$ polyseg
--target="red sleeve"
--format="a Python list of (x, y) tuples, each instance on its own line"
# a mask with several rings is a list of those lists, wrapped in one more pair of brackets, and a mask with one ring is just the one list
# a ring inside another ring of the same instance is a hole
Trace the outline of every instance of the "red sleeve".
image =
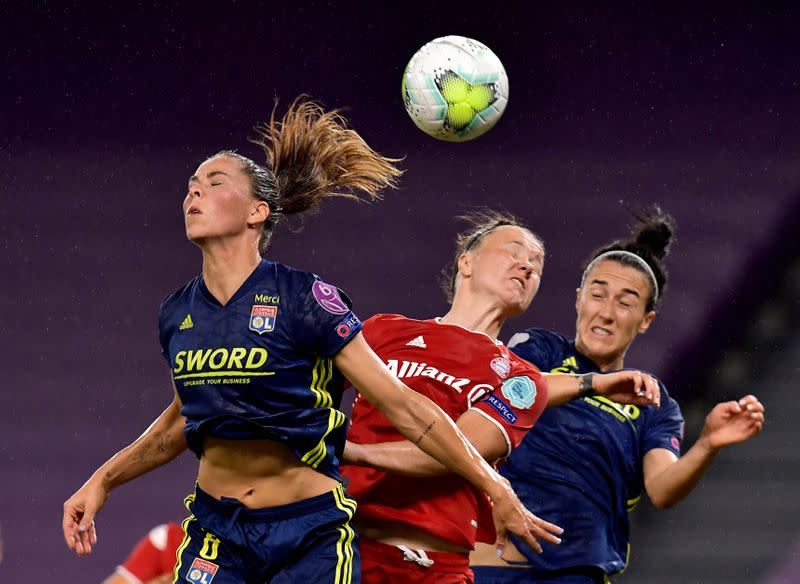
[(499, 387), (485, 396), (471, 407), (498, 426), (505, 438), (508, 450), (506, 456), (510, 455), (512, 450), (517, 447), (527, 433), (533, 426), (547, 405), (547, 383), (539, 371), (529, 366), (523, 369), (512, 371), (513, 375), (501, 383)]
[(170, 565), (174, 565), (175, 555), (175, 549), (169, 536), (170, 527), (165, 524), (154, 528), (138, 542), (125, 561), (120, 567), (122, 572), (133, 576), (140, 581), (145, 582), (165, 573), (163, 568), (166, 554), (170, 554), (172, 559)]

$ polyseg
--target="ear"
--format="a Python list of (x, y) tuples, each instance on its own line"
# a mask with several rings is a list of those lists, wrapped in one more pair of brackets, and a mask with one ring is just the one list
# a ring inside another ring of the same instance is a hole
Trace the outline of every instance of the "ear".
[(472, 256), (469, 252), (461, 254), (458, 260), (458, 273), (462, 275), (462, 277), (467, 277), (471, 276), (472, 268)]
[(645, 315), (643, 319), (638, 328), (638, 333), (641, 334), (646, 333), (649, 327), (656, 315), (656, 311), (651, 311)]
[(575, 307), (576, 313), (580, 312), (579, 311), (580, 300), (581, 294), (581, 289), (579, 286), (576, 290)]
[(255, 226), (259, 224), (262, 224), (266, 221), (270, 214), (270, 210), (267, 203), (259, 200), (249, 213), (247, 220), (248, 226)]

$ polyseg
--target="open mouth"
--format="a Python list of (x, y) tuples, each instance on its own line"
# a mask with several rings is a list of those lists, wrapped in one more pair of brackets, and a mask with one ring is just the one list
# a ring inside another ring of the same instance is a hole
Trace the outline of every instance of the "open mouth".
[(612, 333), (607, 329), (600, 327), (595, 326), (590, 329), (592, 333), (598, 336), (611, 336)]
[(519, 278), (515, 277), (514, 277), (510, 279), (515, 282), (519, 285), (522, 290), (525, 290), (525, 285), (524, 281)]

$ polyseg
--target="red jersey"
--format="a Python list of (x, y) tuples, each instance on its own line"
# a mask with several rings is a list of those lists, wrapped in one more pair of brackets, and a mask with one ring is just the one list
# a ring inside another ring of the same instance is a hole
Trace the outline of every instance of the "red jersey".
[(161, 524), (154, 528), (138, 542), (124, 563), (117, 568), (117, 572), (134, 584), (146, 582), (164, 574), (171, 573), (176, 563), (176, 553), (184, 537), (184, 530), (177, 523)]
[[(433, 320), (419, 321), (396, 315), (377, 315), (364, 322), (363, 334), (367, 342), (394, 374), (412, 389), (431, 399), (456, 421), (467, 410), (476, 410), (499, 428), (506, 440), (508, 456), (536, 421), (547, 404), (547, 385), (538, 369), (515, 355), (487, 335)], [(495, 536), (490, 503), (487, 496), (456, 474), (427, 478), (405, 477), (362, 466), (342, 465), (342, 471), (349, 481), (348, 492), (358, 503), (358, 514), (361, 519), (396, 522), (413, 526), (454, 544), (471, 549), (476, 541), (494, 542)], [(360, 444), (406, 440), (381, 412), (357, 394), (347, 439)]]

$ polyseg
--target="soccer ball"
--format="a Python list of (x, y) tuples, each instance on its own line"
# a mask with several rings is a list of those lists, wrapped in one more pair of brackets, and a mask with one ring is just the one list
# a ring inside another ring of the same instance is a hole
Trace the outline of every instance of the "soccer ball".
[(488, 47), (475, 40), (455, 35), (435, 39), (418, 50), (410, 60), (403, 75), (402, 94), (406, 110), (416, 125), (427, 134), (442, 140), (459, 142), (469, 140), (484, 134), (496, 124), (506, 107), (509, 92), (507, 75), (501, 61)]

